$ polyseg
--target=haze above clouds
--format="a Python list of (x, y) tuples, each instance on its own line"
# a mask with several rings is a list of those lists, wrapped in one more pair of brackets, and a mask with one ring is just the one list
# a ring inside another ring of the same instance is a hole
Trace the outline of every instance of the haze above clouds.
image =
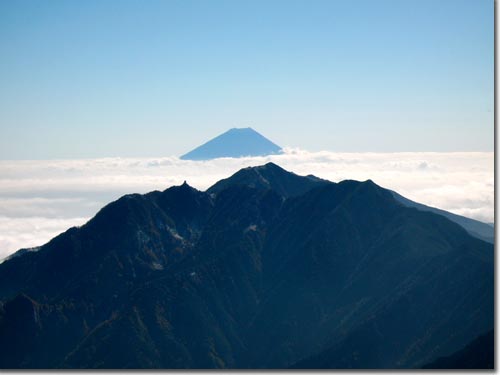
[(494, 212), (494, 154), (489, 152), (445, 153), (356, 153), (310, 152), (298, 149), (287, 149), (283, 155), (234, 159), (226, 158), (198, 162), (181, 160), (176, 157), (142, 158), (111, 158), (68, 160), (0, 161), (0, 250), (0, 259), (19, 249), (41, 245), (71, 226), (82, 225), (107, 203), (129, 193), (144, 193), (154, 190), (163, 190), (173, 185), (182, 184), (185, 179), (191, 186), (204, 190), (220, 179), (225, 178), (243, 167), (264, 164), (271, 161), (290, 171), (303, 175), (311, 174), (336, 182), (346, 179), (364, 180), (369, 179), (382, 186), (396, 191), (412, 200), (486, 222), (493, 222)]

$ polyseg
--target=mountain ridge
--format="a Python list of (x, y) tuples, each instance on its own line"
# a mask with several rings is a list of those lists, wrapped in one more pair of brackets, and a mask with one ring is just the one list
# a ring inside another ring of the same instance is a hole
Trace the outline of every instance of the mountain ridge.
[(440, 209), (415, 202), (393, 191), (391, 191), (395, 198), (397, 200), (405, 205), (405, 206), (412, 207), (425, 211), (433, 212), (446, 217), (450, 220), (455, 222), (465, 228), (470, 234), (487, 242), (494, 243), (494, 223), (493, 225), (459, 215)]
[[(0, 367), (10, 368), (288, 368), (307, 358), (316, 359), (313, 367), (348, 368), (415, 368), (457, 351), (478, 334), (493, 327), (493, 246), (471, 236), (464, 228), (442, 216), (402, 205), (389, 191), (368, 180), (335, 183), (292, 174), (273, 164), (237, 172), (223, 183), (202, 192), (184, 184), (158, 192), (127, 195), (105, 207), (84, 226), (66, 231), (35, 252), (26, 253), (0, 264), (0, 346)], [(322, 353), (328, 353), (329, 362), (322, 362)]]

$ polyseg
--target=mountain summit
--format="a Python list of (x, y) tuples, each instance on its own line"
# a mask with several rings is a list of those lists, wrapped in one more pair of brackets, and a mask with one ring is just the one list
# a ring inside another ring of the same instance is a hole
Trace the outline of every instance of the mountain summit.
[(251, 128), (233, 128), (207, 142), (180, 157), (184, 160), (207, 160), (216, 158), (227, 157), (260, 156), (282, 153), (282, 148), (269, 140)]
[(263, 190), (270, 189), (275, 191), (282, 196), (286, 198), (300, 195), (313, 188), (321, 185), (330, 184), (331, 182), (311, 175), (305, 176), (300, 176), (287, 171), (274, 163), (270, 162), (265, 165), (260, 166), (243, 168), (230, 177), (219, 181), (207, 190), (208, 193), (218, 193), (231, 186), (242, 185), (257, 189)]

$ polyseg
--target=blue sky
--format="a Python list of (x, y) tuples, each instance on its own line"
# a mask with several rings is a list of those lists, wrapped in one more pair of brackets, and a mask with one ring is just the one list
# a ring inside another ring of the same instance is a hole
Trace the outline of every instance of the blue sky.
[(27, 159), (179, 155), (232, 127), (252, 127), (282, 146), (294, 146), (314, 151), (493, 151), (493, 68), (493, 1), (477, 0), (317, 1), (27, 1), (0, 1), (0, 159)]

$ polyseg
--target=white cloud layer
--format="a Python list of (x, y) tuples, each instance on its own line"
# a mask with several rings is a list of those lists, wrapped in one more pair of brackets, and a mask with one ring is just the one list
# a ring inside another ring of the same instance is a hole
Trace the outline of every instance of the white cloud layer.
[(74, 218), (60, 219), (41, 217), (15, 218), (0, 216), (0, 250), (1, 248), (0, 259), (2, 259), (11, 253), (21, 248), (26, 248), (35, 247), (45, 243), (58, 234), (73, 226), (80, 226), (86, 222), (88, 218)]
[(21, 248), (41, 245), (59, 233), (75, 225), (81, 225), (107, 203), (127, 193), (143, 193), (153, 190), (164, 190), (170, 186), (181, 184), (185, 179), (192, 186), (204, 190), (220, 179), (225, 178), (243, 167), (259, 165), (272, 161), (286, 169), (302, 175), (312, 174), (336, 182), (346, 179), (364, 180), (371, 179), (379, 185), (396, 191), (412, 200), (486, 222), (493, 222), (494, 210), (494, 156), (493, 152), (439, 153), (357, 153), (309, 152), (298, 149), (287, 149), (283, 155), (234, 159), (224, 158), (207, 161), (186, 161), (173, 157), (147, 158), (116, 158), (38, 161), (0, 161), (0, 259)]

